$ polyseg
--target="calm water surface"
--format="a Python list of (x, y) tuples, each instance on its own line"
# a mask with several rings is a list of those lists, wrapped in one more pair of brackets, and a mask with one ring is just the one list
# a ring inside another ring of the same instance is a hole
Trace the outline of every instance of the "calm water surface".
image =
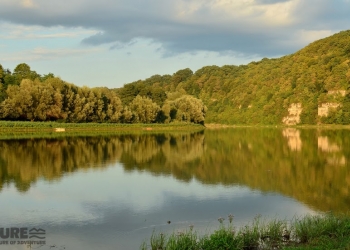
[[(197, 133), (154, 134), (89, 137), (75, 137), (52, 139), (26, 139), (0, 140), (0, 203), (1, 209), (0, 228), (16, 227), (41, 228), (45, 230), (46, 244), (42, 246), (32, 246), (32, 249), (119, 249), (124, 250), (139, 249), (140, 244), (152, 234), (153, 230), (167, 233), (188, 230), (190, 223), (202, 234), (211, 232), (219, 226), (217, 219), (232, 213), (237, 227), (251, 221), (258, 213), (267, 218), (291, 219), (296, 216), (332, 211), (338, 213), (349, 211), (350, 198), (350, 130), (282, 129), (250, 129), (237, 129), (208, 130)], [(26, 245), (0, 245), (0, 249), (29, 249)]]

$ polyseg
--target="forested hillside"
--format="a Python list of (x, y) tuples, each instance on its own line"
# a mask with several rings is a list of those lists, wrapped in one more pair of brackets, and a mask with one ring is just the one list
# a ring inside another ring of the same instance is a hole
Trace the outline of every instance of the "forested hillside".
[[(104, 88), (79, 88), (71, 84), (66, 83), (50, 74), (41, 76), (27, 68), (25, 71), (20, 68), (30, 67), (26, 64), (18, 65), (13, 73), (0, 67), (0, 98), (2, 102), (0, 108), (1, 119), (43, 120), (62, 119), (69, 122), (89, 121), (136, 122), (161, 122), (184, 121), (214, 123), (237, 124), (310, 124), (325, 123), (350, 124), (350, 31), (344, 31), (329, 37), (315, 42), (295, 53), (276, 59), (265, 58), (258, 62), (252, 62), (247, 65), (207, 66), (193, 72), (189, 69), (182, 69), (171, 75), (155, 75), (147, 79), (125, 84), (122, 88), (111, 90)], [(37, 100), (34, 93), (41, 88), (47, 88), (47, 96)], [(48, 110), (39, 106), (43, 102), (50, 104)], [(33, 93), (30, 98), (27, 93)]]
[[(247, 65), (233, 66), (208, 66), (200, 69), (194, 73), (189, 69), (180, 70), (171, 76), (167, 75), (163, 76), (155, 75), (145, 80), (128, 84), (118, 91), (123, 102), (127, 103), (138, 93), (142, 93), (144, 88), (153, 89), (162, 89), (166, 91), (189, 94), (201, 99), (208, 108), (206, 123), (249, 124), (281, 124), (284, 117), (290, 115), (299, 116), (299, 120), (293, 123), (313, 124), (318, 123), (327, 123), (350, 124), (350, 98), (349, 94), (350, 80), (350, 31), (344, 31), (329, 37), (315, 42), (295, 53), (278, 59), (269, 59), (265, 58), (258, 62), (252, 62)], [(288, 111), (292, 104), (299, 104), (300, 110), (294, 114)]]

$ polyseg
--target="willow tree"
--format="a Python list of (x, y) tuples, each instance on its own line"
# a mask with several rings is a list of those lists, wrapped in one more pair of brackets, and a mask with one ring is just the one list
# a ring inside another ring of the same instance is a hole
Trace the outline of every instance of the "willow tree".
[(9, 119), (35, 120), (39, 120), (43, 121), (48, 120), (55, 120), (61, 118), (62, 97), (51, 85), (45, 84), (38, 81), (33, 81), (28, 79), (24, 79), (19, 86), (13, 85), (8, 86), (6, 91), (7, 97), (1, 105), (2, 114), (2, 118)]
[(123, 107), (122, 102), (115, 92), (113, 91), (106, 91), (104, 98), (105, 101), (107, 106), (106, 112), (107, 118), (108, 121), (113, 122), (120, 122), (122, 118), (123, 112)]
[[(68, 122), (74, 122), (75, 120), (75, 112), (74, 114), (75, 108), (75, 100), (77, 96), (78, 88), (78, 87), (72, 84), (64, 83), (63, 83), (61, 88), (59, 88), (62, 95), (62, 107), (63, 119), (64, 119)], [(53, 78), (55, 79), (50, 79), (46, 81), (52, 82), (50, 81), (56, 81), (57, 78)]]
[(23, 83), (22, 87), (15, 85), (9, 85), (6, 91), (7, 96), (6, 100), (1, 103), (1, 108), (2, 118), (9, 119), (31, 119), (33, 112), (32, 108), (33, 102), (29, 85)]
[(134, 114), (134, 122), (139, 123), (150, 123), (155, 122), (157, 115), (160, 110), (160, 107), (149, 98), (147, 97), (143, 97), (138, 95), (131, 103), (130, 105), (130, 109)]
[(78, 88), (78, 91), (75, 97), (74, 104), (74, 110), (73, 115), (74, 119), (73, 120), (77, 122), (85, 122), (92, 121), (91, 119), (93, 115), (93, 108), (94, 104), (93, 97), (90, 93), (91, 90), (87, 87), (82, 87), (84, 88)]
[[(34, 100), (36, 100), (34, 108), (34, 119), (43, 121), (48, 120), (55, 120), (63, 118), (62, 109), (62, 95), (50, 84), (44, 84), (39, 82), (35, 82), (37, 83), (33, 86), (32, 93)], [(29, 81), (28, 79), (23, 81)]]
[(171, 106), (166, 110), (170, 112), (167, 115), (172, 118), (174, 118), (179, 121), (193, 122), (194, 123), (204, 124), (205, 116), (207, 111), (207, 107), (205, 106), (201, 100), (189, 95), (185, 95), (174, 100), (175, 101), (170, 101), (167, 105)]

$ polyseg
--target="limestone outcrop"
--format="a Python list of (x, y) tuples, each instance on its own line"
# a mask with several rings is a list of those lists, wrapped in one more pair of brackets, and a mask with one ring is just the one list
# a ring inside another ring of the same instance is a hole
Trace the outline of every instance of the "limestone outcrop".
[(300, 123), (300, 115), (302, 111), (302, 107), (301, 103), (292, 103), (288, 109), (288, 116), (284, 117), (282, 120), (283, 123), (287, 125), (295, 125), (299, 123)]
[(338, 103), (322, 103), (321, 106), (318, 106), (318, 116), (323, 116), (327, 117), (329, 113), (329, 112), (331, 109), (335, 109), (341, 105)]
[(331, 90), (326, 94), (334, 96), (335, 95), (339, 95), (343, 97), (346, 95), (346, 90)]

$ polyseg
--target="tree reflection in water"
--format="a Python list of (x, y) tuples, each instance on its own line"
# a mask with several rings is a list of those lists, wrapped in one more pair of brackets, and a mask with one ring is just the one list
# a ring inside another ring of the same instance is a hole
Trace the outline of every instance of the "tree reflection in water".
[(205, 132), (165, 134), (152, 134), (88, 137), (71, 137), (55, 139), (0, 140), (0, 190), (5, 185), (14, 183), (18, 191), (25, 192), (40, 178), (50, 181), (62, 178), (65, 174), (86, 169), (99, 169), (120, 163), (126, 171), (146, 171), (156, 175), (170, 175), (182, 181), (189, 181), (194, 178), (205, 184), (241, 185), (267, 192), (278, 192), (296, 199), (322, 211), (346, 212), (350, 203), (350, 130), (323, 130), (290, 128), (284, 129), (237, 128), (233, 129), (207, 130)]

